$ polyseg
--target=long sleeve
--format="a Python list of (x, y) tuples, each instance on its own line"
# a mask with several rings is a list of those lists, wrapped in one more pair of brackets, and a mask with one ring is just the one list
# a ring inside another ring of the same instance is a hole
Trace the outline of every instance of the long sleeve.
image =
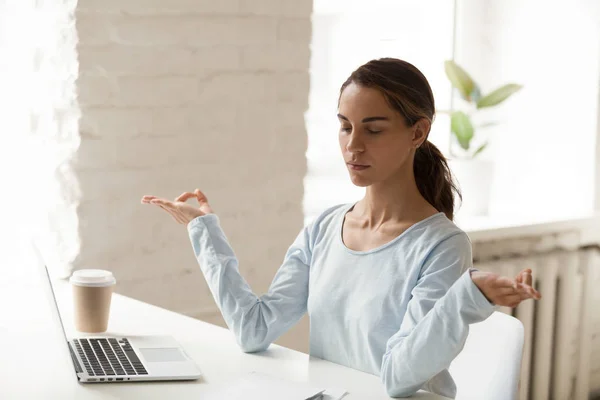
[(218, 215), (208, 214), (192, 220), (188, 225), (188, 231), (195, 255), (208, 285), (229, 329), (233, 332), (240, 347), (246, 352), (264, 351), (270, 344), (291, 327), (305, 314), (307, 307), (309, 276), (311, 253), (309, 246), (309, 227), (304, 228), (286, 253), (283, 263), (276, 274), (267, 293), (260, 297), (256, 296), (239, 272), (237, 259), (219, 223)]
[(464, 233), (458, 233), (445, 239), (432, 250), (424, 261), (417, 284), (412, 291), (412, 295), (399, 331), (388, 340), (381, 368), (381, 378), (390, 397), (408, 397), (423, 388), (451, 398), (456, 397), (456, 387), (447, 370), (451, 362), (461, 351), (466, 340), (470, 324), (482, 321), (492, 314), (494, 307), (483, 295), (471, 279), (469, 270), (472, 266), (472, 251), (468, 236)]

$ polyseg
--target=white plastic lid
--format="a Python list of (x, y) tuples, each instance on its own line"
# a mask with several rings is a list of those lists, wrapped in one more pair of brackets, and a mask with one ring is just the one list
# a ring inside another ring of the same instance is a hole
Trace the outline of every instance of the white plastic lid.
[(70, 278), (70, 283), (76, 285), (80, 286), (103, 287), (113, 285), (117, 282), (111, 271), (96, 269), (83, 269), (81, 270), (74, 271)]

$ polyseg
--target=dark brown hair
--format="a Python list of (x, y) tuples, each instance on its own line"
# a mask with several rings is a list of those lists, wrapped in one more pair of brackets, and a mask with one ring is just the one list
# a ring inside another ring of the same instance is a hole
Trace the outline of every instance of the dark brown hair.
[[(435, 115), (435, 107), (432, 89), (424, 75), (413, 65), (405, 61), (392, 58), (384, 58), (370, 61), (356, 69), (342, 85), (339, 96), (350, 83), (379, 90), (391, 107), (402, 115), (410, 128), (412, 126), (423, 117), (432, 123)], [(417, 186), (422, 196), (439, 211), (444, 212), (449, 219), (453, 221), (454, 213), (454, 192), (462, 200), (462, 196), (459, 189), (454, 181), (446, 159), (437, 147), (426, 139), (416, 151), (413, 168)]]

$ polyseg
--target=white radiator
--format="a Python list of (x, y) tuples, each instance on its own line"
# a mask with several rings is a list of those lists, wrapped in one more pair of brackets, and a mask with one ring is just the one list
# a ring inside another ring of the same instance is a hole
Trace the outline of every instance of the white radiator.
[(562, 246), (557, 246), (556, 237), (510, 240), (474, 244), (474, 261), (477, 268), (513, 277), (524, 268), (532, 268), (536, 287), (544, 297), (538, 301), (528, 300), (515, 309), (502, 308), (498, 309), (521, 320), (525, 328), (525, 341), (519, 392), (519, 400), (587, 400), (592, 387), (600, 387), (600, 335), (592, 337), (594, 332), (600, 332), (600, 313), (593, 309), (592, 304), (600, 304), (600, 292), (597, 288), (599, 283), (600, 253), (597, 246), (577, 248), (575, 239), (562, 236)]

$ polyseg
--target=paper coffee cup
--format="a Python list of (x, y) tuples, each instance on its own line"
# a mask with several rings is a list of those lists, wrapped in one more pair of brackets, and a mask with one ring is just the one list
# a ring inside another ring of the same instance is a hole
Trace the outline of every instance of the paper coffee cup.
[(116, 280), (111, 271), (96, 269), (85, 269), (75, 271), (69, 279), (73, 289), (74, 317), (75, 328), (80, 332), (97, 333), (106, 332), (108, 325), (112, 293)]

